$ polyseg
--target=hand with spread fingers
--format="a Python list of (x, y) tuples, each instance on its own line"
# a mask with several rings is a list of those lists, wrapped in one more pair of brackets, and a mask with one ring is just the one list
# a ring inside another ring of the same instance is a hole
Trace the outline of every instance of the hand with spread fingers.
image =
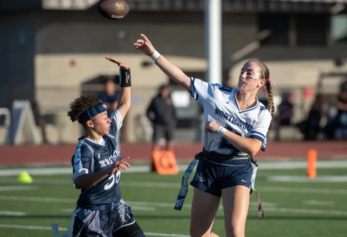
[(119, 171), (126, 170), (127, 170), (127, 167), (130, 167), (130, 164), (126, 161), (130, 158), (128, 157), (115, 162), (113, 165), (108, 168), (109, 169), (109, 173), (112, 174), (113, 174)]
[(150, 56), (156, 51), (154, 47), (147, 37), (143, 34), (140, 34), (142, 38), (143, 39), (138, 39), (134, 44), (135, 48), (142, 51), (145, 55)]
[(128, 70), (129, 68), (129, 66), (128, 66), (119, 60), (111, 57), (106, 57), (106, 59), (112, 62), (117, 64), (121, 69)]

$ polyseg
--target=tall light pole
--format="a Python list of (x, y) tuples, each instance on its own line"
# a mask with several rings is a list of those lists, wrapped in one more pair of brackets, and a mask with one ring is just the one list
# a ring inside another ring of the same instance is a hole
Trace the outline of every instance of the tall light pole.
[(221, 21), (222, 17), (221, 0), (205, 0), (205, 31), (206, 57), (208, 65), (207, 66), (207, 74), (206, 81), (213, 83), (217, 83), (221, 84), (222, 80), (222, 74), (221, 72), (222, 68), (221, 61), (222, 57), (221, 52)]

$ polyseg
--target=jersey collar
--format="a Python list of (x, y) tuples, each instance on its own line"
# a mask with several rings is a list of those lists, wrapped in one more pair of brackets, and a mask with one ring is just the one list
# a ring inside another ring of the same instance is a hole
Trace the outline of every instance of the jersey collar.
[(259, 101), (257, 97), (256, 98), (256, 105), (250, 108), (244, 110), (240, 110), (240, 109), (237, 99), (237, 93), (240, 91), (236, 90), (233, 97), (234, 101), (235, 104), (237, 108), (239, 113), (243, 113), (256, 109), (258, 106), (259, 108)]

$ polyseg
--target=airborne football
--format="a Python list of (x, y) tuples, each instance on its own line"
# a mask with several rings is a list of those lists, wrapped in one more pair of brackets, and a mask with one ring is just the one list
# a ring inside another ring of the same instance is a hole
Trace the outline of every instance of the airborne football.
[(100, 14), (106, 18), (108, 19), (115, 20), (119, 20), (123, 18), (128, 14), (129, 10), (129, 6), (126, 1), (122, 0), (101, 0), (98, 4), (97, 8)]

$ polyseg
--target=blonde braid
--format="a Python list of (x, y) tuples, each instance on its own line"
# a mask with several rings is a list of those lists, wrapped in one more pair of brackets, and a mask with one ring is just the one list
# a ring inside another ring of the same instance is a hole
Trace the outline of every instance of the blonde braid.
[(268, 100), (268, 104), (267, 108), (271, 114), (272, 118), (269, 128), (269, 130), (271, 130), (275, 112), (275, 108), (273, 100), (273, 95), (271, 83), (269, 79), (267, 79), (266, 82), (266, 89), (268, 93), (269, 98)]

